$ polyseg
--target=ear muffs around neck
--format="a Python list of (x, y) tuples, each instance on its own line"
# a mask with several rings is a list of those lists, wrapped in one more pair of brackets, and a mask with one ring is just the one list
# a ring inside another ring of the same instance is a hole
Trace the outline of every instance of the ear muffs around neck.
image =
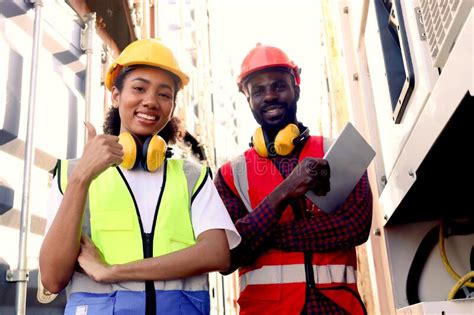
[(133, 135), (127, 132), (124, 132), (119, 135), (119, 143), (122, 145), (124, 154), (121, 166), (126, 169), (136, 169), (140, 164), (144, 170), (151, 172), (156, 172), (163, 163), (166, 157), (167, 147), (166, 143), (162, 137), (155, 135), (148, 137), (142, 145), (139, 142)]
[[(306, 137), (300, 137), (300, 132), (298, 126), (295, 124), (289, 124), (278, 132), (273, 142), (269, 142), (268, 138), (263, 128), (259, 127), (255, 132), (252, 138), (252, 145), (255, 149), (258, 155), (265, 158), (277, 155), (284, 156), (288, 155), (293, 151), (295, 147), (295, 140), (299, 140), (296, 142), (300, 142)], [(306, 135), (309, 133), (305, 130), (304, 134)]]

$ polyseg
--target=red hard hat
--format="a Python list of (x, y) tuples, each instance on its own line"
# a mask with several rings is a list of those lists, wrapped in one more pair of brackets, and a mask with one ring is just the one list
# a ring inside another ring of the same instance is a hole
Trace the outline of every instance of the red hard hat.
[(282, 67), (290, 69), (294, 76), (296, 85), (300, 85), (300, 70), (296, 64), (288, 58), (285, 52), (278, 48), (258, 43), (247, 55), (244, 59), (241, 66), (241, 71), (237, 79), (237, 85), (242, 93), (242, 81), (249, 75), (257, 71), (262, 70), (267, 68)]

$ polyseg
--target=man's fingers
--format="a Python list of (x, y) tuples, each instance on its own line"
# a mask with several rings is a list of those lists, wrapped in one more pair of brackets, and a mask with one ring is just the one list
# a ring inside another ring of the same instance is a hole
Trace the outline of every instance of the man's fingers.
[(89, 122), (88, 121), (84, 122), (84, 123), (87, 130), (87, 141), (88, 141), (93, 138), (97, 135), (97, 133), (95, 127)]
[(330, 177), (330, 169), (329, 165), (327, 161), (323, 159), (309, 159), (306, 164), (305, 166), (308, 173), (310, 175), (316, 178), (320, 178), (325, 179)]
[(325, 177), (329, 177), (330, 171), (329, 173), (329, 169), (323, 169), (320, 171), (320, 175), (325, 178)]
[(311, 188), (311, 189), (316, 195), (321, 196), (326, 196), (327, 194), (330, 190), (330, 182), (327, 180), (318, 180), (314, 182)]

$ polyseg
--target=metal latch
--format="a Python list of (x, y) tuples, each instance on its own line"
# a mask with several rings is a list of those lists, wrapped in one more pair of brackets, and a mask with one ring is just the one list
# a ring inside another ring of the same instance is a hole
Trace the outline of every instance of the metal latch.
[(93, 51), (93, 36), (92, 31), (93, 33), (95, 29), (96, 17), (96, 13), (94, 12), (90, 12), (84, 16), (84, 21), (85, 23), (84, 28), (81, 29), (80, 46), (83, 51), (87, 53), (88, 52), (92, 53)]
[(27, 282), (29, 278), (29, 271), (27, 270), (7, 270), (6, 275), (6, 281), (9, 282)]
[(426, 41), (427, 37), (424, 24), (423, 19), (422, 11), (420, 7), (415, 7), (414, 9), (416, 18), (417, 26), (420, 38), (420, 40), (425, 41)]

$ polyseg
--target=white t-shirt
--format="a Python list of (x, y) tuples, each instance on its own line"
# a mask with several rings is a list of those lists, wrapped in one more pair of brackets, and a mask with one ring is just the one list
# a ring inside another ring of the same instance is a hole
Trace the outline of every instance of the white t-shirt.
[[(226, 233), (230, 249), (234, 248), (240, 243), (241, 239), (210, 177), (208, 175), (201, 189), (192, 201), (191, 211), (192, 224), (196, 239), (202, 233), (208, 230), (215, 229), (224, 229)], [(151, 231), (156, 207), (163, 182), (163, 168), (159, 168), (154, 174), (141, 169), (131, 170), (121, 169), (137, 202), (143, 227), (145, 233), (150, 233)], [(47, 204), (47, 223), (46, 230), (48, 230), (52, 222), (61, 203), (63, 196), (59, 190), (58, 181), (55, 179), (50, 189)], [(150, 191), (158, 192), (152, 194), (151, 195)]]

